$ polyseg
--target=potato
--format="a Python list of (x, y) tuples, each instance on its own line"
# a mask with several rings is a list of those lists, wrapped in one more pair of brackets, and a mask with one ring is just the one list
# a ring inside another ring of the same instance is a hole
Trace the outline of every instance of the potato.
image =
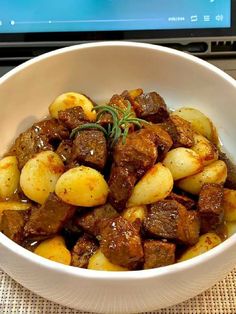
[(224, 189), (223, 205), (224, 211), (224, 220), (229, 222), (236, 221), (236, 190)]
[(196, 152), (191, 149), (182, 147), (178, 147), (169, 151), (163, 161), (164, 166), (165, 166), (170, 170), (174, 180), (178, 180), (189, 176), (195, 174), (199, 172), (203, 169), (203, 165), (200, 157)]
[(99, 248), (95, 253), (95, 254), (91, 256), (89, 260), (88, 269), (96, 270), (111, 271), (128, 271), (128, 269), (118, 265), (112, 264), (105, 256), (101, 251)]
[(45, 240), (38, 245), (35, 250), (34, 253), (50, 260), (67, 265), (70, 265), (71, 261), (71, 254), (69, 250), (66, 247), (64, 239), (62, 236), (56, 236), (52, 238)]
[(226, 222), (225, 226), (227, 233), (227, 237), (229, 237), (236, 233), (236, 222)]
[(143, 93), (143, 90), (140, 88), (136, 88), (138, 89), (130, 90), (128, 91), (129, 95), (132, 99), (134, 99), (139, 96)]
[(183, 190), (192, 194), (198, 195), (204, 183), (217, 183), (222, 184), (226, 181), (227, 175), (227, 169), (226, 165), (223, 161), (219, 160), (218, 160), (204, 167), (203, 171), (199, 173), (180, 180), (176, 183), (177, 186)]
[(187, 260), (202, 254), (208, 251), (221, 243), (221, 239), (220, 238), (217, 234), (213, 233), (207, 233), (201, 236), (200, 235), (199, 241), (193, 246), (186, 250), (178, 261), (179, 262)]
[(30, 204), (13, 201), (8, 201), (4, 202), (0, 202), (0, 222), (1, 224), (2, 214), (5, 209), (6, 210), (27, 210), (29, 209), (31, 205)]
[(12, 197), (19, 185), (20, 173), (18, 166), (17, 158), (14, 156), (8, 156), (0, 160), (0, 198), (5, 199)]
[(8, 201), (6, 202), (0, 202), (0, 211), (7, 210), (26, 210), (30, 208), (31, 206), (31, 204), (29, 203), (25, 203), (14, 201)]
[(147, 209), (145, 205), (140, 205), (142, 206), (138, 206), (130, 207), (124, 210), (122, 214), (123, 218), (124, 218), (130, 222), (133, 223), (136, 219), (140, 219), (142, 221), (144, 220), (147, 214)]
[(2, 214), (4, 210), (26, 210), (30, 209), (31, 205), (31, 204), (28, 203), (24, 203), (16, 201), (7, 201), (5, 202), (0, 202), (0, 221), (1, 223)]
[(204, 114), (200, 111), (193, 108), (183, 107), (171, 113), (174, 115), (177, 115), (191, 123), (193, 129), (198, 133), (199, 133), (215, 144), (218, 144), (218, 135), (215, 127), (210, 119)]
[(106, 201), (109, 189), (107, 184), (103, 176), (96, 170), (92, 168), (83, 166), (79, 166), (69, 170), (62, 175), (59, 179), (56, 185), (55, 191), (58, 197), (62, 199), (65, 202), (73, 205), (80, 206), (89, 207), (101, 205), (106, 203)]
[(146, 173), (135, 186), (131, 195), (127, 203), (127, 207), (131, 207), (133, 206), (150, 204), (162, 199), (169, 195), (173, 187), (173, 178), (170, 170), (160, 163), (156, 163), (151, 169), (149, 169)]
[(58, 96), (51, 104), (49, 108), (50, 115), (54, 118), (58, 118), (58, 112), (61, 110), (65, 110), (74, 107), (79, 106), (83, 109), (84, 113), (89, 120), (91, 121), (95, 121), (96, 119), (96, 111), (92, 109), (94, 109), (93, 103), (85, 96), (81, 94), (73, 92), (68, 92)]
[(195, 133), (194, 136), (194, 145), (190, 148), (194, 151), (199, 154), (200, 157), (204, 166), (205, 165), (212, 163), (214, 161), (218, 160), (218, 151), (215, 145), (211, 142), (205, 137), (200, 134)]
[(20, 177), (20, 185), (25, 195), (30, 199), (42, 205), (48, 197), (50, 193), (54, 191), (57, 180), (64, 171), (64, 166), (62, 161), (59, 156), (55, 153), (51, 151), (45, 151), (38, 154), (27, 162), (23, 168)]

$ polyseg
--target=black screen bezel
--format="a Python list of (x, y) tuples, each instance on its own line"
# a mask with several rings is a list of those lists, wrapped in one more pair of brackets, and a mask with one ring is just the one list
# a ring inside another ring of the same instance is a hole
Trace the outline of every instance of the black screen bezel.
[(58, 32), (36, 33), (0, 33), (0, 43), (18, 43), (20, 42), (25, 43), (29, 42), (33, 43), (42, 42), (80, 42), (104, 40), (152, 40), (164, 38), (174, 38), (197, 37), (220, 37), (225, 36), (227, 37), (236, 36), (236, 0), (231, 0), (231, 28), (221, 28), (199, 29), (189, 29), (167, 30), (141, 30), (129, 31), (111, 31), (67, 32)]

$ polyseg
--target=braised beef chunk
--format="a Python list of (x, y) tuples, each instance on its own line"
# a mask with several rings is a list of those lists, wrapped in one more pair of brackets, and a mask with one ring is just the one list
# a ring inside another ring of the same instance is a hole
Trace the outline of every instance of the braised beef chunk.
[(160, 95), (155, 92), (151, 92), (146, 94), (141, 94), (141, 95), (135, 98), (135, 108), (137, 117), (141, 118), (154, 123), (157, 123), (165, 121), (169, 116), (169, 115), (166, 104), (164, 100)]
[(143, 90), (140, 88), (132, 90), (127, 91), (129, 90), (124, 90), (120, 96), (124, 98), (124, 99), (129, 101), (132, 107), (135, 112), (139, 110), (140, 107), (138, 103), (136, 103), (135, 98), (136, 98), (142, 94), (143, 94)]
[[(128, 106), (129, 103), (122, 95), (114, 94), (110, 100), (108, 105), (112, 107), (116, 107), (121, 109), (122, 110), (126, 110)], [(106, 112), (99, 118), (99, 122), (102, 126), (106, 126), (113, 123), (113, 119), (111, 114), (107, 112)], [(123, 114), (118, 112), (118, 116), (121, 117), (122, 115)], [(133, 114), (135, 117), (135, 113), (133, 110)], [(132, 107), (131, 110), (133, 109)]]
[(197, 212), (193, 211), (187, 211), (185, 207), (176, 201), (174, 200), (162, 200), (148, 206), (148, 214), (144, 221), (144, 228), (148, 234), (158, 237), (168, 239), (174, 239), (180, 242), (187, 244), (195, 244), (198, 240), (199, 234), (200, 224)]
[(89, 122), (89, 120), (85, 115), (83, 110), (80, 106), (76, 106), (76, 107), (69, 108), (65, 110), (61, 111), (59, 111), (58, 116), (58, 120), (66, 127), (70, 130), (74, 129), (75, 128), (80, 125), (85, 124), (83, 123)]
[(116, 166), (127, 168), (131, 173), (135, 173), (139, 177), (143, 176), (149, 168), (151, 168), (155, 163), (157, 159), (157, 149), (155, 144), (150, 139), (147, 135), (140, 135), (139, 132), (133, 132), (128, 135), (124, 144), (123, 145), (122, 140), (119, 140), (114, 149), (114, 162)]
[(180, 195), (173, 192), (171, 192), (166, 199), (173, 200), (177, 201), (178, 202), (184, 206), (189, 210), (190, 209), (194, 209), (192, 208), (196, 207), (196, 202), (192, 199), (186, 196)]
[(85, 231), (95, 236), (99, 235), (99, 224), (101, 220), (101, 219), (108, 218), (116, 217), (119, 215), (118, 214), (114, 208), (108, 202), (107, 204), (94, 208), (93, 210), (81, 216), (76, 219), (76, 224), (80, 227)]
[(22, 169), (26, 162), (30, 159), (36, 154), (44, 150), (52, 150), (56, 149), (60, 142), (61, 141), (69, 137), (69, 132), (64, 126), (60, 125), (56, 119), (52, 119), (48, 120), (44, 120), (40, 122), (36, 123), (30, 128), (26, 131), (21, 134), (16, 140), (9, 152), (8, 155), (13, 155), (17, 156), (19, 168)]
[(141, 238), (136, 228), (129, 222), (125, 219), (121, 217), (105, 219), (101, 222), (100, 228), (101, 232), (101, 239), (100, 244), (101, 250), (106, 257), (113, 263), (130, 269), (134, 269), (138, 266), (136, 265), (143, 260), (143, 250), (141, 242)]
[(175, 253), (176, 245), (171, 243), (155, 240), (146, 240), (143, 245), (144, 249), (144, 269), (148, 269), (155, 268), (163, 266), (172, 265), (175, 261)]
[[(75, 214), (74, 216), (63, 224), (63, 227), (60, 233), (62, 235), (65, 240), (66, 245), (69, 250), (71, 250), (75, 245), (79, 237), (84, 233), (82, 229), (77, 224)], [(77, 213), (78, 209), (78, 207), (76, 211)]]
[(194, 133), (189, 122), (175, 115), (173, 115), (164, 123), (160, 125), (168, 132), (172, 139), (174, 144), (173, 143), (173, 148), (182, 146), (183, 147), (192, 147), (194, 143), (194, 139), (193, 137)]
[(87, 268), (89, 261), (90, 258), (95, 252), (98, 248), (97, 244), (92, 238), (85, 234), (80, 238), (79, 239), (73, 248), (71, 255), (72, 259), (71, 260), (71, 265), (74, 266), (82, 268)]
[(236, 189), (236, 165), (229, 159), (225, 153), (219, 150), (219, 160), (221, 160), (225, 162), (227, 167), (227, 177), (226, 181), (224, 185), (225, 188), (234, 189)]
[(71, 205), (65, 203), (58, 198), (55, 194), (51, 193), (45, 203), (40, 207), (32, 209), (29, 219), (24, 228), (25, 236), (31, 237), (43, 236), (47, 236), (54, 235), (62, 229), (64, 223), (71, 218), (75, 211), (75, 207)]
[(89, 130), (81, 130), (78, 134), (73, 143), (72, 152), (72, 160), (76, 161), (83, 164), (102, 170), (106, 164), (107, 156), (107, 146), (106, 139), (103, 132), (95, 129), (91, 129)]
[(130, 197), (136, 181), (136, 175), (130, 172), (129, 172), (127, 168), (119, 167), (117, 167), (113, 166), (111, 170), (110, 177), (108, 182), (110, 193), (109, 191), (108, 199), (109, 201), (114, 207), (116, 209), (120, 212), (125, 209), (126, 203), (129, 198)]
[(204, 184), (200, 191), (198, 205), (201, 222), (201, 229), (203, 232), (207, 232), (213, 229), (214, 229), (222, 222), (224, 213), (223, 208), (223, 186), (219, 184), (209, 183), (208, 184)]
[(198, 212), (195, 210), (189, 210), (185, 212), (185, 224), (183, 224), (182, 229), (183, 234), (182, 238), (184, 239), (181, 241), (187, 244), (192, 245), (198, 242), (199, 238), (200, 228), (200, 220)]
[(172, 148), (173, 142), (170, 136), (160, 125), (154, 124), (145, 124), (143, 129), (140, 130), (140, 133), (146, 133), (149, 137), (154, 143), (157, 147), (158, 151), (158, 160), (162, 160), (170, 149)]
[(56, 151), (56, 152), (60, 157), (63, 161), (65, 165), (67, 165), (69, 164), (71, 160), (72, 148), (72, 141), (68, 139), (69, 140), (63, 140), (58, 147)]
[(111, 106), (115, 106), (123, 110), (125, 110), (127, 107), (128, 106), (128, 102), (125, 100), (123, 96), (115, 94), (116, 95), (113, 95), (109, 102), (110, 107)]
[(0, 231), (2, 232), (8, 237), (12, 240), (19, 244), (23, 241), (24, 235), (24, 226), (27, 220), (29, 215), (29, 211), (27, 210), (21, 210), (23, 211), (15, 210), (4, 210), (0, 221)]
[(45, 137), (50, 144), (53, 145), (54, 141), (60, 141), (69, 137), (69, 133), (67, 129), (59, 123), (58, 124), (58, 120), (54, 119), (49, 119), (39, 122), (35, 123), (33, 126), (34, 129), (38, 136), (45, 136)]

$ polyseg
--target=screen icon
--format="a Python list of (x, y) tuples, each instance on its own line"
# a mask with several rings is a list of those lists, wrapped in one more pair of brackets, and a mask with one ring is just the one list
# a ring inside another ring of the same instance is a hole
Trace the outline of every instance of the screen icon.
[(209, 22), (210, 20), (210, 15), (205, 15), (203, 16), (204, 22)]
[(221, 14), (218, 14), (219, 15), (216, 15), (215, 19), (217, 20), (215, 21), (222, 22), (224, 18), (225, 17)]
[(192, 15), (190, 18), (191, 22), (197, 22), (198, 20), (198, 16), (196, 15)]

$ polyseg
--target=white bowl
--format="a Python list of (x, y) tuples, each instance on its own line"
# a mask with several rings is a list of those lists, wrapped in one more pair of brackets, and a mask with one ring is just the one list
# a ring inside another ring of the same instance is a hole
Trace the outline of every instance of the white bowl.
[[(232, 156), (236, 156), (236, 143), (234, 138), (236, 131), (236, 82), (222, 71), (207, 63), (189, 55), (173, 50), (152, 45), (123, 42), (100, 43), (79, 45), (59, 50), (36, 58), (18, 67), (0, 79), (0, 114), (1, 118), (0, 131), (1, 137), (0, 152), (5, 152), (12, 139), (36, 120), (45, 116), (50, 102), (59, 94), (68, 91), (77, 91), (85, 93), (96, 101), (108, 99), (113, 93), (121, 92), (125, 89), (141, 87), (146, 91), (156, 90), (163, 96), (169, 107), (176, 108), (184, 105), (198, 108), (211, 117), (215, 123), (225, 146)], [(129, 272), (101, 272), (66, 266), (42, 258), (26, 250), (0, 233), (0, 264), (3, 270), (25, 287), (50, 300), (70, 307), (87, 311), (117, 313), (149, 311), (173, 305), (196, 295), (208, 288), (226, 275), (236, 265), (236, 234), (211, 251), (191, 260), (162, 268)]]

